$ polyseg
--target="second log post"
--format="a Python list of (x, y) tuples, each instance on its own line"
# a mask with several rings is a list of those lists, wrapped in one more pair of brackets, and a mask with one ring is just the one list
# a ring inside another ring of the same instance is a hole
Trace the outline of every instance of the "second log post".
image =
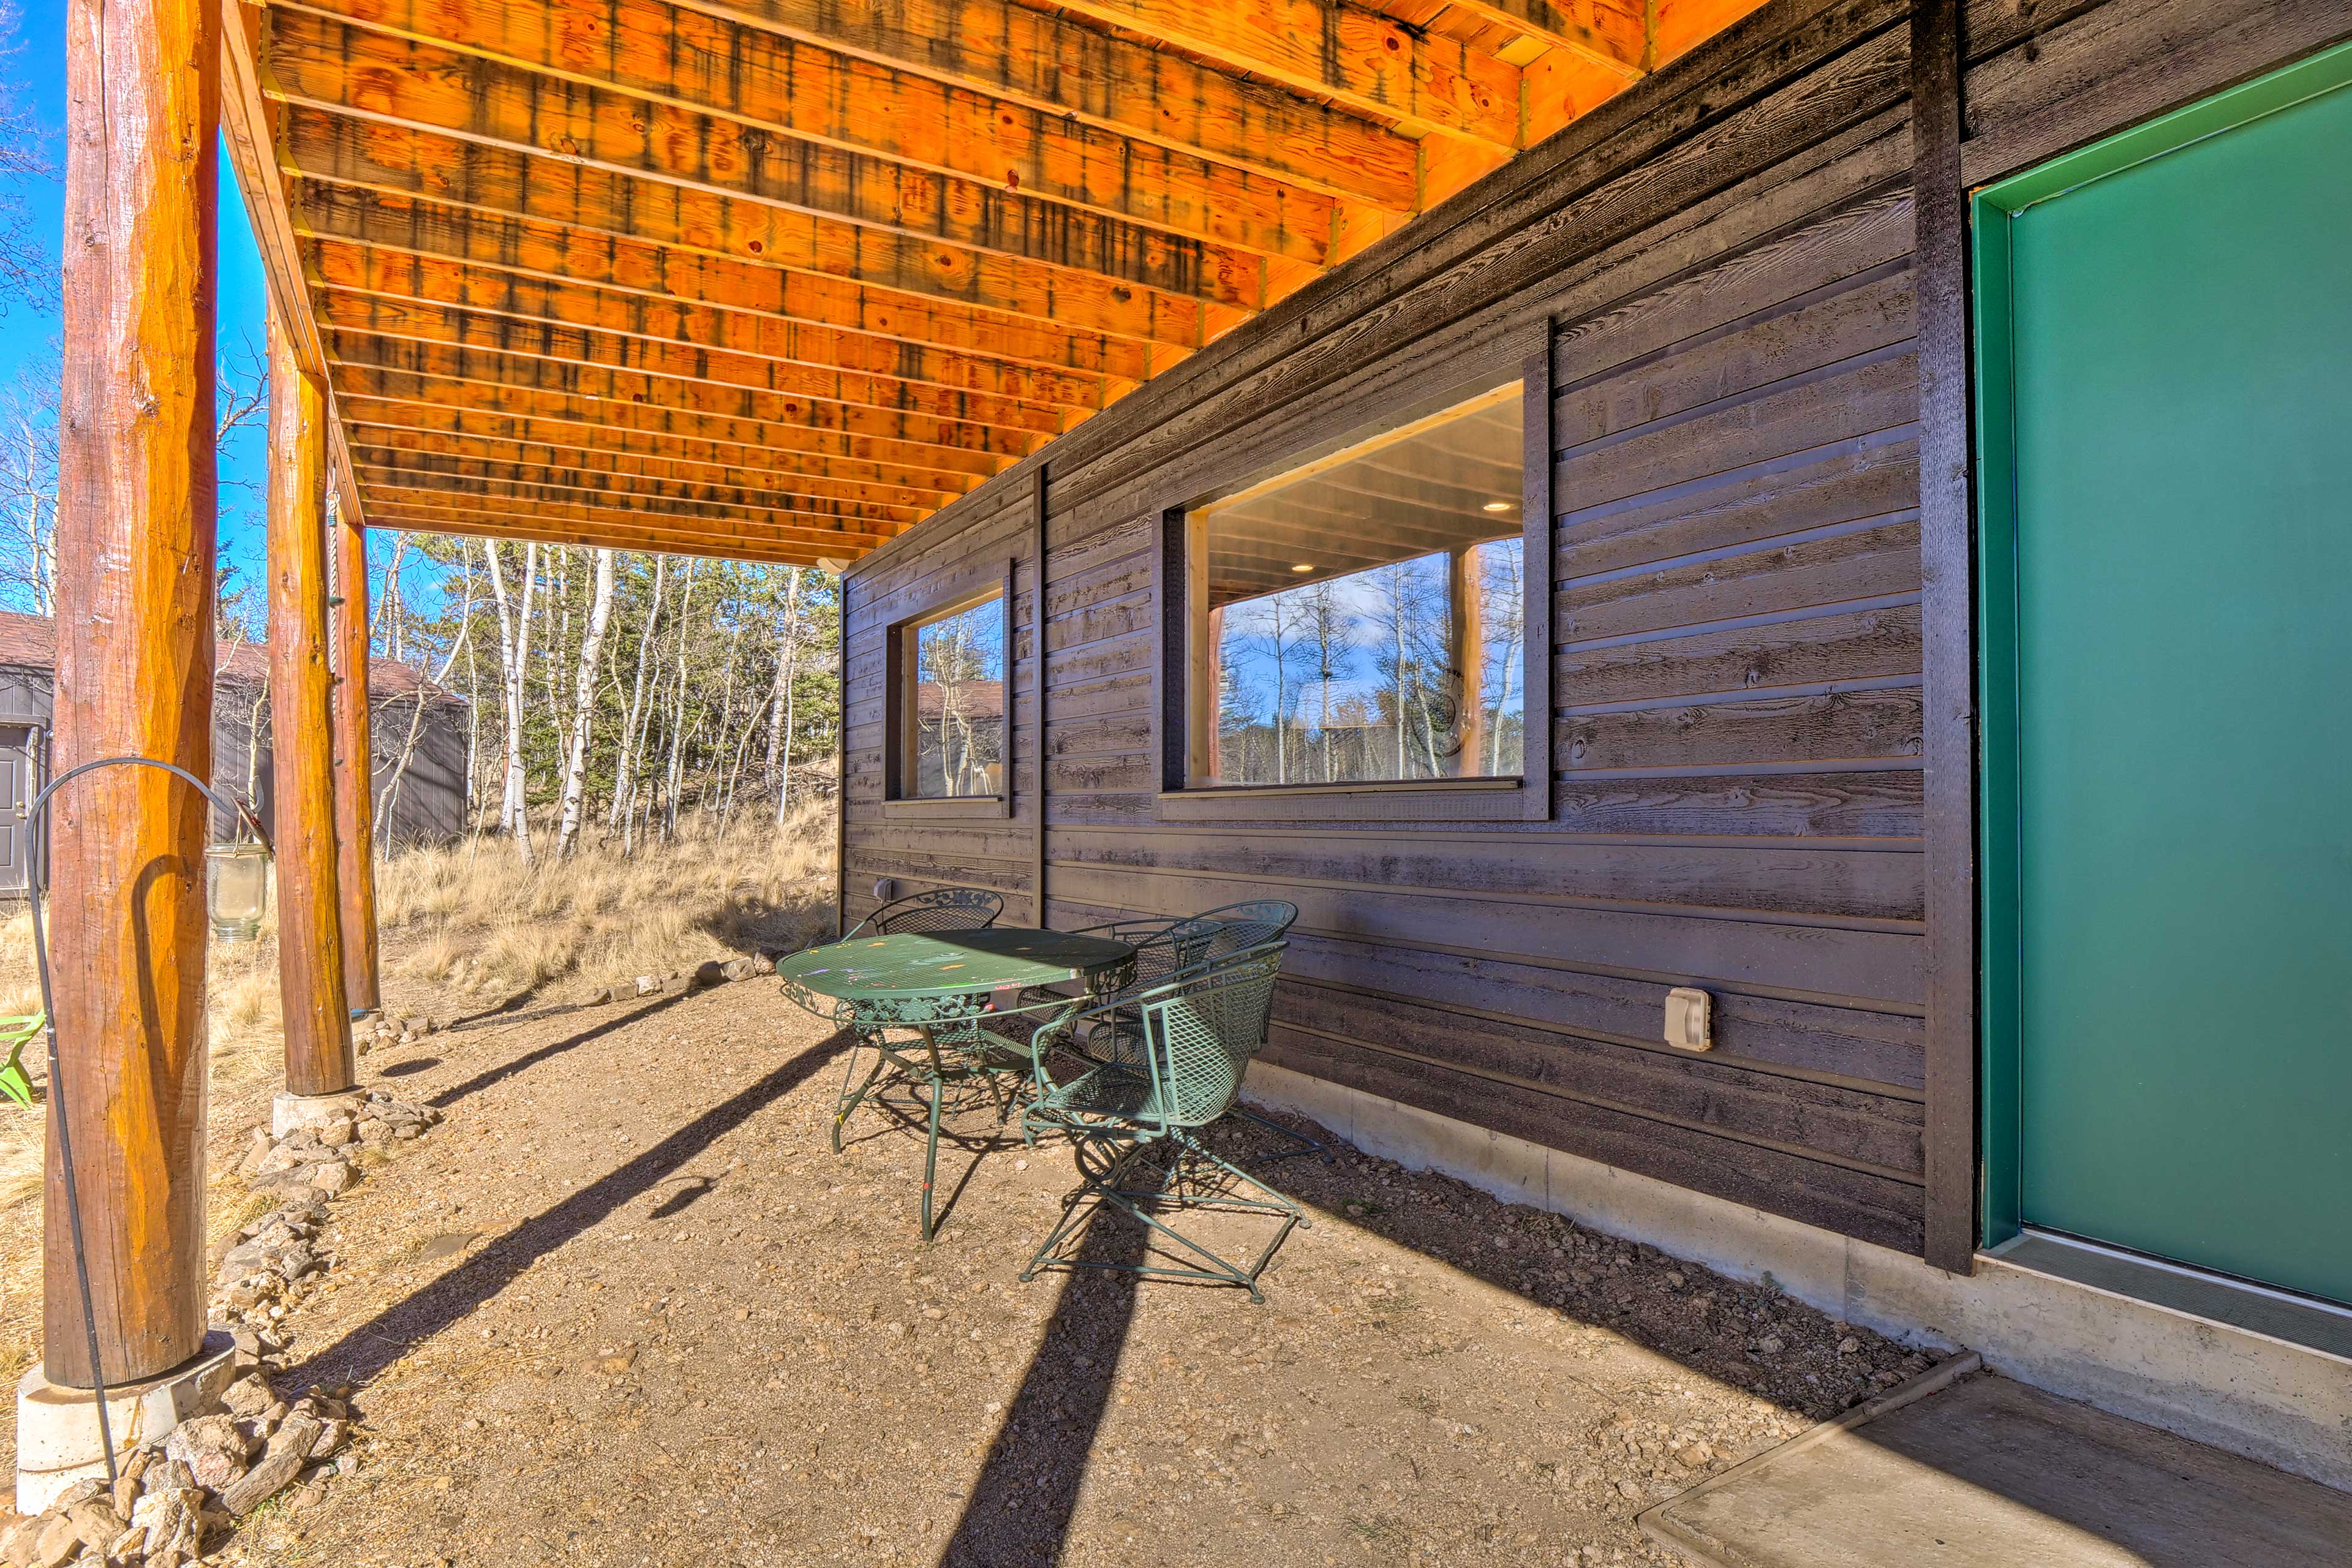
[(373, 867), (374, 803), (373, 795), (369, 612), (364, 525), (346, 510), (331, 526), (335, 584), (331, 609), (337, 679), (334, 689), (334, 761), (345, 992), (352, 1016), (376, 1010), (381, 1005)]
[[(287, 1093), (296, 1099), (342, 1094), (355, 1084), (339, 891), (332, 678), (329, 660), (328, 544), (324, 501), (326, 434), (323, 388), (295, 363), (291, 344), (273, 314), (269, 332), (270, 401), (268, 535), (270, 692), (280, 974), (285, 1023)], [(299, 1116), (279, 1115), (280, 1131)]]

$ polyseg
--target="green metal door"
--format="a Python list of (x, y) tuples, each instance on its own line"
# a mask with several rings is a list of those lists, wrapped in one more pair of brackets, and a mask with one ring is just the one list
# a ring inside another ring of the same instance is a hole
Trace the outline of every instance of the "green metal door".
[(2339, 49), (1982, 195), (1976, 208), (1985, 504), (1988, 1217), (2060, 1230), (2323, 1297), (2352, 1301), (2352, 52)]

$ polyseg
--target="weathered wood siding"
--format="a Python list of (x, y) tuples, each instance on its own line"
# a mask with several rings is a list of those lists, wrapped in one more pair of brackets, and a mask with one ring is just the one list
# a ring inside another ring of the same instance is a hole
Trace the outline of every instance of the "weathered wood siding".
[[(1048, 448), (1042, 748), (1032, 698), (1037, 655), (1030, 461), (856, 567), (849, 579), (846, 889), (850, 919), (871, 908), (874, 879), (995, 887), (1027, 919), (1040, 754), (1046, 790), (1047, 915), (1055, 925), (1277, 894), (1300, 905), (1269, 1061), (1915, 1253), (1925, 1237), (1929, 878), (1968, 873), (1923, 854), (1922, 671), (1969, 653), (1923, 633), (1908, 6), (1890, 0), (1782, 0)], [(1554, 814), (1549, 823), (1172, 823), (1158, 811), (1158, 514), (1403, 407), (1504, 378), (1548, 336), (1554, 384)], [(1966, 178), (1979, 182), (2241, 79), (2352, 32), (2343, 5), (2122, 1), (2074, 6), (1990, 0), (1968, 10)], [(982, 561), (1018, 557), (1013, 819), (929, 823), (881, 806), (882, 632)], [(1717, 1049), (1694, 1058), (1658, 1041), (1665, 989), (1681, 983), (1715, 994)], [(1968, 1182), (1951, 1176), (1937, 1200), (1967, 1213)]]

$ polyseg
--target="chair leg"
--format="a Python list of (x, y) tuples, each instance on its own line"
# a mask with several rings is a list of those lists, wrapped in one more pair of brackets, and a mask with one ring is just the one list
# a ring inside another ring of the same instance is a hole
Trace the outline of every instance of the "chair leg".
[[(1301, 1206), (1236, 1165), (1219, 1158), (1189, 1135), (1180, 1132), (1127, 1148), (1108, 1168), (1094, 1173), (1081, 1157), (1082, 1188), (1066, 1203), (1064, 1215), (1020, 1276), (1025, 1282), (1043, 1266), (1112, 1269), (1159, 1278), (1224, 1282), (1244, 1287), (1254, 1303), (1265, 1300), (1257, 1279), (1293, 1226), (1309, 1224)], [(1152, 1212), (1158, 1205), (1179, 1209), (1212, 1205), (1280, 1215), (1283, 1224), (1254, 1260), (1245, 1264), (1234, 1262), (1181, 1233)], [(1182, 1249), (1178, 1266), (1123, 1264), (1052, 1256), (1065, 1241), (1105, 1205), (1145, 1226), (1147, 1231)], [(1196, 1198), (1172, 1194), (1186, 1152), (1206, 1161), (1266, 1195), (1264, 1199), (1224, 1196)], [(1156, 1184), (1131, 1190), (1126, 1181), (1146, 1154), (1156, 1148), (1166, 1149), (1171, 1156)]]
[[(1122, 1152), (1101, 1176), (1085, 1175), (1080, 1191), (1065, 1202), (1059, 1221), (1017, 1277), (1024, 1283), (1033, 1280), (1038, 1267), (1050, 1261), (1050, 1254), (1085, 1222), (1091, 1213), (1082, 1200), (1087, 1194), (1100, 1192), (1102, 1184), (1115, 1180), (1130, 1160), (1142, 1152), (1140, 1144)], [(1081, 1153), (1094, 1141), (1079, 1139)]]
[(1239, 1164), (1223, 1159), (1190, 1133), (1171, 1133), (1171, 1139), (1186, 1150), (1266, 1195), (1266, 1201), (1228, 1198), (1221, 1201), (1250, 1207), (1272, 1209), (1290, 1215), (1301, 1228), (1311, 1228), (1311, 1220), (1298, 1204), (1267, 1184)]
[(1265, 1117), (1258, 1115), (1237, 1104), (1229, 1114), (1274, 1131), (1297, 1146), (1256, 1159), (1253, 1163), (1263, 1164), (1311, 1152), (1319, 1155), (1326, 1164), (1333, 1163), (1334, 1157), (1326, 1144)]

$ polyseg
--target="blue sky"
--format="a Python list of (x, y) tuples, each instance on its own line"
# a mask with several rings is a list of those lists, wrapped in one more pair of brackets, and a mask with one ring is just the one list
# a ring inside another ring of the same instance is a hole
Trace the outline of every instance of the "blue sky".
[[(65, 0), (17, 0), (16, 26), (0, 46), (16, 46), (0, 67), (43, 126), (49, 161), (60, 177), (38, 184), (30, 194), (36, 226), (54, 277), (62, 228), (65, 82)], [(266, 318), (266, 284), (244, 205), (222, 155), (216, 311), (218, 344), (224, 355), (234, 355), (247, 341), (259, 349)], [(265, 445), (257, 426), (233, 433), (220, 453), (220, 546), (224, 563), (236, 565), (247, 582), (260, 583)], [(55, 362), (60, 323), (53, 301), (46, 313), (35, 316), (19, 308), (0, 318), (0, 385)]]

